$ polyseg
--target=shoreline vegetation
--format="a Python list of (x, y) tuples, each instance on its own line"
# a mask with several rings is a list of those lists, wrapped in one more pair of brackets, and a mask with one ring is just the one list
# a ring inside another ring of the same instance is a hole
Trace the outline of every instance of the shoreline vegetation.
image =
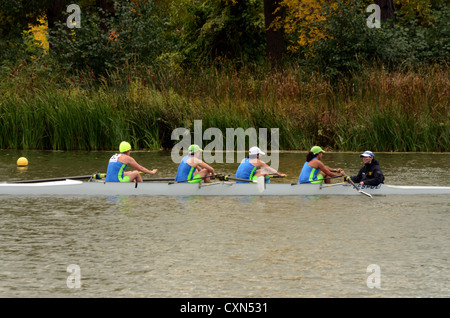
[[(373, 0), (268, 0), (262, 1), (132, 0), (82, 1), (72, 15), (67, 10), (68, 1), (41, 1), (31, 7), (18, 0), (11, 0), (9, 5), (0, 7), (0, 149), (73, 150), (115, 150), (121, 141), (127, 140), (135, 150), (169, 150), (179, 141), (170, 139), (175, 128), (185, 128), (194, 133), (194, 121), (201, 120), (203, 132), (208, 128), (218, 128), (225, 135), (226, 129), (266, 128), (270, 137), (270, 128), (279, 128), (279, 150), (307, 151), (315, 144), (331, 151), (418, 152), (450, 152), (450, 74), (448, 67), (450, 52), (450, 6), (441, 0), (388, 1), (380, 7), (379, 27), (368, 26), (374, 15), (367, 11)], [(273, 148), (269, 137), (268, 149)]]
[(25, 65), (19, 67), (2, 82), (0, 107), (1, 125), (0, 149), (106, 150), (115, 149), (121, 140), (129, 140), (135, 149), (161, 150), (171, 148), (177, 141), (170, 140), (174, 128), (183, 127), (193, 131), (194, 120), (202, 120), (203, 128), (215, 127), (224, 132), (226, 128), (279, 128), (279, 150), (306, 150), (316, 143), (335, 151), (356, 151), (367, 148), (379, 152), (441, 152), (450, 150), (450, 80), (447, 67), (437, 65), (416, 70), (400, 71), (387, 71), (381, 66), (366, 67), (365, 71), (332, 81), (319, 73), (304, 73), (300, 67), (293, 66), (270, 75), (261, 69), (210, 68), (179, 72), (156, 72), (150, 68), (129, 65), (100, 77), (88, 72), (79, 72), (66, 78), (55, 78), (51, 73), (51, 68), (41, 65), (36, 68)]

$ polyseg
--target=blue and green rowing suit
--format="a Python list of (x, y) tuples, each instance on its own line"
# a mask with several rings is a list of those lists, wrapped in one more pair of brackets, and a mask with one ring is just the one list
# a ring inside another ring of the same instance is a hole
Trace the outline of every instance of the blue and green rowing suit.
[(196, 183), (201, 182), (201, 178), (199, 174), (194, 175), (196, 168), (191, 166), (187, 163), (187, 160), (191, 158), (191, 156), (185, 156), (182, 160), (178, 168), (177, 173), (175, 178), (175, 182), (179, 182), (181, 181), (191, 183)]
[(105, 180), (105, 182), (129, 182), (130, 180), (128, 176), (124, 175), (124, 172), (127, 166), (128, 165), (124, 164), (117, 159), (125, 154), (115, 154), (110, 158), (107, 170), (107, 174)]
[[(310, 162), (305, 162), (303, 167), (299, 176), (298, 183), (304, 183), (308, 182), (313, 183), (321, 183), (323, 182), (323, 178), (322, 174), (319, 173), (320, 169), (310, 167), (308, 164)], [(312, 160), (318, 160), (317, 158), (313, 158)]]
[[(236, 172), (236, 178), (250, 180), (255, 180), (257, 179), (255, 175), (254, 175), (257, 169), (258, 168), (251, 163), (249, 158), (245, 158), (244, 160), (239, 166)], [(237, 179), (236, 183), (247, 183), (244, 181), (238, 181)]]
[[(256, 177), (255, 173), (257, 169), (258, 168), (251, 163), (249, 158), (245, 158), (244, 160), (239, 166), (236, 172), (236, 178), (248, 180), (257, 180), (257, 175)], [(270, 183), (270, 177), (265, 175), (266, 183)], [(236, 183), (247, 183), (246, 181), (242, 181), (236, 180)]]

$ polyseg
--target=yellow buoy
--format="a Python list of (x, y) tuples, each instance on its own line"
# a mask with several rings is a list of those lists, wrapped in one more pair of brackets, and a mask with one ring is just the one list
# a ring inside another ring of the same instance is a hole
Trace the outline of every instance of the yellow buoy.
[(19, 167), (23, 167), (28, 166), (28, 162), (27, 158), (23, 157), (21, 157), (17, 160), (17, 164)]

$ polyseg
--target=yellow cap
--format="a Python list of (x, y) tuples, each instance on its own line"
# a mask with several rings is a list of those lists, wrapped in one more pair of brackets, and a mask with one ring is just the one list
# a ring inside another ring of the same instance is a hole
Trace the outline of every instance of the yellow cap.
[(313, 154), (317, 154), (321, 152), (325, 153), (325, 152), (322, 148), (318, 146), (315, 146), (311, 148), (310, 152), (315, 153)]
[(126, 152), (130, 150), (131, 150), (131, 146), (128, 142), (124, 141), (122, 142), (121, 143), (119, 147), (119, 152)]
[(28, 165), (28, 161), (27, 158), (23, 157), (21, 157), (17, 160), (17, 164), (19, 167), (23, 167)]
[(194, 144), (192, 145), (188, 148), (188, 150), (190, 153), (194, 153), (200, 151), (202, 152), (203, 151), (198, 145)]

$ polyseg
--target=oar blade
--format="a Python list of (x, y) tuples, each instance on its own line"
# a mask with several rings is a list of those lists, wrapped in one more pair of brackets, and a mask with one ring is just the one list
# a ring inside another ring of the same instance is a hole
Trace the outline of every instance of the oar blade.
[(367, 196), (371, 198), (373, 198), (372, 195), (366, 192), (359, 190), (360, 193)]
[(261, 193), (265, 191), (265, 177), (263, 176), (261, 176), (257, 178), (257, 184), (258, 192)]

